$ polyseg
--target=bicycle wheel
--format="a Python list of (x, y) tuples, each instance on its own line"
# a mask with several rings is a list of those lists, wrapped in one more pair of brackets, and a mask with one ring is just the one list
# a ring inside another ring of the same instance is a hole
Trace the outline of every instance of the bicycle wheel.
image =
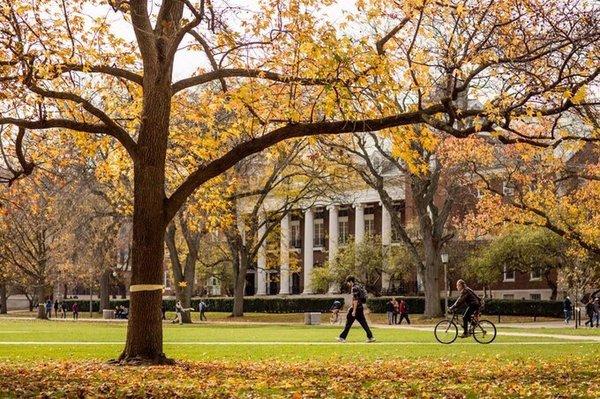
[(458, 335), (458, 329), (455, 323), (448, 320), (443, 320), (436, 324), (434, 331), (434, 334), (437, 341), (443, 344), (449, 344), (453, 343), (456, 339)]
[(494, 341), (497, 332), (495, 325), (491, 322), (487, 320), (480, 320), (473, 328), (473, 338), (478, 342), (484, 344), (488, 344)]

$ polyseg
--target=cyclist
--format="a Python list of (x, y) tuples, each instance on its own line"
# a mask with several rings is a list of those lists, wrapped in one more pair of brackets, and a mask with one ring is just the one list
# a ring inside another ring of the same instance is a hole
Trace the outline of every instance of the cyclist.
[(481, 300), (477, 294), (470, 288), (466, 285), (465, 280), (459, 279), (456, 284), (457, 289), (459, 292), (459, 297), (453, 305), (447, 310), (452, 311), (465, 303), (467, 307), (463, 315), (463, 334), (459, 337), (464, 338), (469, 337), (468, 326), (472, 318), (481, 308)]

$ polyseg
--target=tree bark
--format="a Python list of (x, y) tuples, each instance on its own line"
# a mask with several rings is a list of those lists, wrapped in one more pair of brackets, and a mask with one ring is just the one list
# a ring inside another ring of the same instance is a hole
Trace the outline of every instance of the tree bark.
[(134, 201), (132, 247), (132, 267), (131, 286), (137, 286), (142, 290), (130, 292), (130, 309), (125, 347), (119, 359), (120, 363), (139, 364), (167, 364), (174, 363), (163, 354), (162, 314), (161, 310), (162, 300), (162, 289), (146, 287), (149, 285), (162, 287), (165, 230), (167, 226), (165, 210), (166, 197), (164, 189), (165, 185), (165, 164), (170, 114), (170, 74), (158, 76), (154, 73), (144, 73), (144, 101), (138, 143), (138, 156), (134, 161)]
[(7, 314), (7, 285), (5, 282), (1, 282), (0, 285), (0, 314)]
[(248, 262), (246, 257), (243, 252), (236, 252), (234, 257), (233, 266), (236, 272), (235, 276), (234, 289), (234, 300), (232, 313), (232, 317), (242, 317), (244, 313), (244, 298), (246, 281), (246, 277), (248, 266)]
[(110, 278), (111, 272), (109, 268), (102, 273), (100, 280), (100, 304), (99, 311), (101, 314), (103, 309), (110, 309)]
[(424, 315), (427, 317), (436, 317), (442, 315), (441, 299), (440, 294), (440, 268), (441, 270), (440, 248), (435, 242), (432, 237), (426, 237), (423, 241), (424, 248), (425, 262), (423, 269), (423, 279), (425, 298), (425, 308)]

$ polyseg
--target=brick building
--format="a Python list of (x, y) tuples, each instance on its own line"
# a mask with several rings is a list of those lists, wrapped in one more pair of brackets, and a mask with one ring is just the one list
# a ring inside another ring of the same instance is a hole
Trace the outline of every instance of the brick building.
[[(392, 230), (390, 215), (382, 205), (376, 191), (367, 189), (347, 195), (345, 200), (334, 203), (317, 204), (311, 207), (294, 211), (281, 220), (280, 233), (279, 267), (267, 269), (267, 254), (266, 243), (259, 253), (255, 268), (247, 273), (246, 295), (281, 295), (296, 294), (309, 295), (314, 293), (311, 287), (311, 274), (314, 269), (323, 265), (325, 261), (333, 259), (339, 249), (348, 243), (349, 237), (353, 236), (356, 242), (361, 242), (366, 235), (380, 235), (382, 245), (400, 245)], [(547, 277), (535, 273), (527, 274), (510, 270), (506, 270), (501, 281), (496, 282), (489, 287), (492, 296), (497, 298), (526, 299), (550, 299), (552, 292), (552, 285), (556, 284), (557, 276), (554, 270)], [(408, 278), (409, 282), (391, 281), (386, 276), (382, 276), (382, 292), (403, 295), (417, 295), (423, 290), (416, 273)], [(416, 216), (410, 200), (408, 186), (392, 190), (396, 210), (404, 224)], [(465, 191), (456, 203), (456, 214), (463, 214), (474, 206), (477, 194)], [(290, 271), (290, 257), (295, 257), (301, 266), (300, 270), (296, 272)], [(483, 287), (473, 282), (475, 288), (483, 292)], [(332, 287), (330, 293), (339, 292), (339, 287)], [(440, 291), (444, 292), (443, 279), (440, 285)]]

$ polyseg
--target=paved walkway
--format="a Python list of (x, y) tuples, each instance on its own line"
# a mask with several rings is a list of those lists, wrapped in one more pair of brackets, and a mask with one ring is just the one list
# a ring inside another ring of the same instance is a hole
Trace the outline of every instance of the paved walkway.
[[(514, 336), (529, 337), (550, 338), (571, 341), (581, 341), (600, 342), (600, 336), (569, 335), (567, 334), (541, 333), (517, 332), (505, 331), (499, 330), (496, 335), (503, 336)], [(435, 326), (431, 326), (393, 325), (388, 325), (376, 324), (373, 326), (386, 329), (400, 329), (433, 332)], [(508, 326), (505, 325), (500, 325), (499, 328)]]

